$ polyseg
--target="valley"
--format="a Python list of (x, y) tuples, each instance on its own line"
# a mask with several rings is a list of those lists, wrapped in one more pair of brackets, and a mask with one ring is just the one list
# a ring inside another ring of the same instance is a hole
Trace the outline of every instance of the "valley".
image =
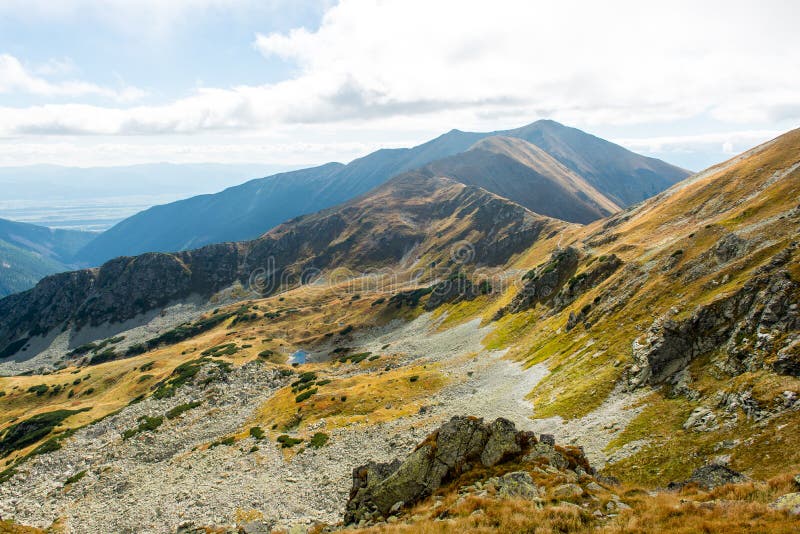
[[(604, 214), (584, 224), (549, 216), (501, 195), (514, 183), (484, 182), (488, 172), (471, 173), (481, 160), (471, 151), (522, 151), (532, 158), (538, 149), (501, 137), (482, 142), (466, 154), (462, 166), (448, 160), (402, 173), (357, 199), (289, 221), (250, 241), (115, 259), (99, 268), (50, 276), (31, 290), (0, 300), (0, 516), (49, 532), (322, 532), (325, 527), (379, 532), (531, 529), (532, 520), (552, 531), (658, 532), (680, 514), (683, 531), (694, 532), (698, 525), (744, 533), (742, 525), (757, 524), (763, 531), (790, 532), (798, 525), (790, 503), (799, 490), (791, 478), (800, 470), (800, 455), (794, 444), (800, 415), (800, 131), (791, 132), (627, 207), (599, 194), (594, 184), (541, 154), (525, 170), (567, 196), (566, 205)], [(486, 425), (469, 435), (485, 435), (475, 457), (458, 425)], [(418, 466), (425, 458), (440, 458), (438, 466)], [(441, 452), (451, 449), (464, 455), (451, 461)], [(491, 447), (502, 447), (494, 460), (486, 460)]]

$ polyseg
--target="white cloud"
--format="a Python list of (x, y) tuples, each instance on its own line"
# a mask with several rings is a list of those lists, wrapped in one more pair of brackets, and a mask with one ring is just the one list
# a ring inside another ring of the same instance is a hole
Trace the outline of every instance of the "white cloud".
[[(82, 81), (71, 80), (52, 82), (31, 72), (14, 56), (7, 54), (0, 54), (0, 93), (19, 93), (44, 97), (70, 97), (97, 96), (125, 102), (142, 98), (147, 93), (137, 88), (128, 86), (117, 90)], [(62, 73), (75, 68), (73, 64), (62, 60), (47, 63), (36, 70), (40, 72), (53, 74), (57, 72)]]
[(267, 139), (244, 140), (233, 143), (217, 140), (206, 140), (190, 144), (171, 139), (167, 142), (98, 142), (92, 139), (72, 141), (60, 141), (41, 143), (0, 143), (0, 167), (47, 164), (88, 167), (110, 165), (126, 165), (157, 162), (192, 163), (262, 163), (306, 166), (341, 159), (348, 160), (390, 145), (377, 142), (366, 143), (355, 141), (335, 142), (283, 142)]
[(653, 153), (686, 152), (715, 148), (727, 154), (733, 154), (746, 148), (752, 147), (779, 136), (785, 132), (778, 130), (747, 130), (743, 131), (722, 132), (694, 135), (663, 136), (640, 138), (616, 138), (612, 141), (635, 151)]
[[(154, 146), (169, 136), (226, 136), (218, 146), (232, 149), (242, 137), (270, 134), (265, 146), (272, 147), (305, 139), (318, 146), (342, 147), (336, 137), (355, 130), (395, 132), (395, 139), (417, 138), (454, 127), (479, 130), (517, 126), (544, 116), (591, 130), (600, 126), (649, 125), (712, 120), (715, 125), (728, 125), (738, 133), (622, 140), (624, 145), (645, 151), (680, 152), (712, 147), (717, 152), (764, 140), (762, 128), (800, 122), (800, 33), (796, 31), (798, 3), (780, 0), (753, 2), (710, 0), (703, 2), (681, 0), (659, 3), (624, 0), (597, 2), (533, 0), (436, 0), (344, 0), (328, 10), (317, 30), (299, 29), (254, 36), (253, 47), (264, 56), (292, 64), (292, 77), (270, 84), (196, 88), (183, 97), (157, 105), (52, 103), (22, 107), (0, 106), (0, 137), (25, 139), (67, 136), (96, 136), (104, 142), (117, 135), (151, 139)], [(145, 7), (122, 0), (77, 0), (57, 6), (43, 16), (75, 17), (84, 9), (92, 9), (136, 27), (144, 14), (153, 18), (152, 27), (169, 28), (198, 10), (221, 9), (234, 4), (245, 11), (258, 1), (188, 0), (143, 0)], [(114, 90), (83, 82), (51, 81), (24, 68), (14, 57), (0, 61), (0, 92), (20, 91), (47, 96), (93, 96), (124, 100), (138, 96), (135, 89)], [(46, 0), (25, 0), (32, 12), (48, 11), (54, 3)], [(321, 148), (306, 162), (329, 153)], [(154, 152), (180, 158), (180, 151)], [(345, 149), (337, 159), (344, 159), (352, 153)], [(24, 5), (21, 0), (9, 0), (8, 4)], [(333, 132), (324, 140), (319, 131)]]
[[(649, 123), (689, 118), (704, 114), (730, 123), (800, 119), (800, 35), (794, 26), (795, 2), (732, 3), (728, 1), (649, 3), (634, 1), (598, 2), (497, 0), (489, 4), (480, 1), (346, 0), (328, 10), (317, 32), (298, 28), (289, 32), (256, 36), (254, 45), (262, 54), (294, 63), (298, 72), (293, 78), (269, 85), (201, 89), (188, 96), (160, 106), (123, 108), (65, 105), (36, 106), (22, 110), (0, 107), (0, 131), (8, 136), (29, 133), (165, 134), (223, 130), (257, 130), (292, 124), (383, 121), (392, 118), (410, 118), (442, 126), (479, 127), (546, 116), (577, 125)], [(30, 76), (7, 55), (5, 69), (16, 71), (11, 83), (44, 94), (106, 94), (109, 90), (78, 82), (50, 83)], [(166, 19), (187, 9), (220, 5), (216, 0), (185, 0), (160, 9)], [(114, 0), (116, 8), (126, 3)]]

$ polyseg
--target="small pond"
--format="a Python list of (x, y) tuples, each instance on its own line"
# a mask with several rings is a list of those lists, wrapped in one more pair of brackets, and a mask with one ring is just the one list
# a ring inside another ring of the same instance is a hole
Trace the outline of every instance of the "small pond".
[(297, 363), (298, 364), (302, 364), (306, 363), (307, 351), (299, 350), (292, 354), (289, 364)]

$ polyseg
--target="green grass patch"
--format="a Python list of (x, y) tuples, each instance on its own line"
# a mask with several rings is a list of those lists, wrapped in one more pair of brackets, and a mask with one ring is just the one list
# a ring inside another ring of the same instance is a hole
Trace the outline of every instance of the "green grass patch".
[(327, 434), (320, 432), (316, 432), (312, 437), (309, 442), (309, 446), (318, 449), (326, 445), (329, 440), (329, 436)]

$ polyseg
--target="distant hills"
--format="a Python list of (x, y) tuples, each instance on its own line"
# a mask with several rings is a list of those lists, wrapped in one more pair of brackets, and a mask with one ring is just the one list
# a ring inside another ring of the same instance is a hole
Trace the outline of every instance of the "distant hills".
[[(98, 266), (115, 257), (138, 255), (147, 252), (185, 251), (217, 243), (253, 240), (292, 218), (343, 205), (368, 193), (395, 177), (402, 183), (415, 183), (424, 192), (426, 180), (434, 184), (441, 178), (484, 190), (514, 202), (536, 214), (585, 225), (660, 192), (688, 175), (687, 171), (629, 151), (617, 145), (553, 121), (542, 120), (518, 129), (483, 133), (454, 130), (416, 147), (380, 150), (346, 164), (334, 163), (257, 178), (214, 194), (204, 194), (149, 208), (124, 220), (103, 233), (57, 230), (0, 219), (0, 296), (28, 289), (44, 276), (78, 267)], [(183, 182), (187, 192), (207, 188), (215, 172), (223, 183), (246, 171), (257, 172), (253, 166), (171, 165), (157, 164), (76, 171), (70, 168), (47, 166), (38, 167), (39, 175), (30, 168), (2, 169), (0, 180), (12, 197), (32, 196), (38, 187), (43, 198), (54, 195), (69, 199), (80, 194), (106, 195), (123, 192), (172, 193)], [(22, 179), (27, 173), (36, 175), (27, 186)], [(125, 177), (124, 185), (117, 184), (114, 177)]]
[(96, 233), (71, 230), (52, 229), (35, 225), (0, 219), (0, 297), (33, 287), (42, 277), (74, 268), (74, 257), (76, 252), (97, 236)]
[[(119, 223), (88, 244), (77, 256), (85, 264), (98, 265), (114, 257), (154, 251), (159, 252), (186, 250), (213, 243), (253, 239), (286, 220), (334, 206), (363, 194), (401, 173), (423, 167), (436, 161), (462, 154), (473, 148), (483, 152), (471, 152), (462, 159), (442, 162), (428, 170), (457, 174), (467, 183), (481, 186), (531, 208), (556, 207), (544, 199), (542, 186), (547, 185), (548, 194), (558, 190), (557, 213), (551, 214), (576, 222), (587, 222), (654, 195), (687, 176), (689, 172), (658, 160), (638, 155), (612, 143), (553, 121), (542, 120), (514, 130), (479, 133), (454, 130), (414, 148), (380, 150), (345, 165), (334, 163), (253, 180), (212, 195), (202, 195), (148, 209)], [(490, 145), (474, 146), (481, 140), (498, 136), (523, 140), (534, 146), (487, 150)], [(540, 163), (532, 167), (524, 162), (534, 151)]]

